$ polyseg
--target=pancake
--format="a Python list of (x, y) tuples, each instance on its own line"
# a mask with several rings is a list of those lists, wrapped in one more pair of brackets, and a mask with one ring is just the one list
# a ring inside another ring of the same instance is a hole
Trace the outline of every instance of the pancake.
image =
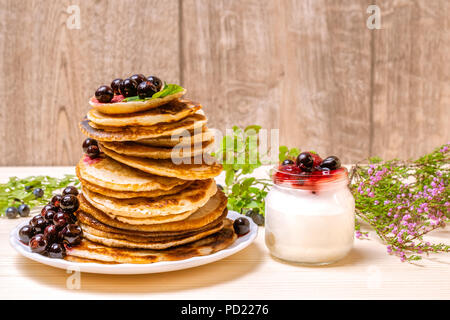
[(162, 190), (166, 191), (185, 184), (187, 181), (175, 178), (164, 177), (150, 174), (132, 168), (114, 160), (108, 157), (96, 158), (92, 163), (88, 163), (86, 156), (80, 160), (76, 167), (76, 173), (79, 178), (97, 186), (117, 191), (147, 192), (150, 191)]
[(223, 228), (223, 223), (214, 228), (192, 235), (184, 237), (177, 239), (158, 239), (152, 240), (150, 239), (144, 242), (140, 242), (132, 241), (128, 239), (118, 239), (107, 236), (105, 237), (97, 235), (90, 233), (85, 229), (83, 229), (83, 237), (93, 242), (102, 244), (108, 247), (124, 248), (139, 249), (149, 249), (160, 250), (182, 245), (188, 243), (193, 242), (208, 236), (219, 231)]
[(201, 109), (201, 105), (195, 103), (189, 100), (171, 100), (169, 103), (150, 110), (144, 111), (138, 113), (111, 115), (104, 114), (95, 109), (91, 109), (87, 114), (87, 119), (92, 122), (99, 125), (116, 127), (133, 126), (151, 126), (160, 123), (167, 123), (181, 120)]
[(187, 219), (191, 215), (197, 210), (195, 209), (188, 211), (182, 213), (176, 214), (165, 215), (142, 218), (129, 217), (119, 216), (114, 215), (107, 212), (103, 212), (111, 218), (121, 222), (133, 225), (147, 225), (162, 224), (166, 223), (179, 221)]
[[(98, 260), (83, 258), (78, 257), (68, 255), (70, 256), (65, 256), (64, 259), (71, 262), (82, 263), (93, 263), (104, 264), (113, 265), (118, 264), (120, 263), (112, 262), (102, 261)], [(85, 240), (88, 241), (90, 240)]]
[(206, 180), (198, 180), (194, 182), (186, 188), (175, 194), (151, 198), (144, 198), (122, 199), (111, 198), (88, 190), (84, 188), (82, 190), (85, 199), (98, 209), (110, 215), (137, 218), (145, 218), (180, 214), (189, 211), (195, 210), (205, 204), (217, 191), (216, 182), (212, 179)]
[(126, 114), (144, 111), (161, 106), (168, 103), (173, 100), (181, 98), (186, 92), (185, 88), (183, 91), (161, 98), (156, 98), (144, 101), (117, 102), (115, 103), (103, 103), (95, 102), (94, 97), (89, 100), (90, 106), (100, 112), (106, 114)]
[(174, 163), (170, 160), (165, 159), (159, 160), (127, 156), (122, 155), (111, 150), (104, 148), (102, 151), (111, 158), (128, 166), (141, 170), (148, 173), (160, 176), (171, 177), (187, 180), (193, 180), (214, 178), (220, 174), (222, 170), (222, 166), (217, 163), (209, 164), (205, 163), (197, 164), (193, 163), (195, 159), (191, 159), (191, 164), (187, 164), (183, 163), (179, 164)]
[(171, 159), (190, 158), (211, 152), (214, 145), (214, 140), (208, 141), (198, 145), (172, 148), (156, 147), (140, 144), (133, 142), (105, 142), (99, 143), (102, 149), (106, 148), (120, 154), (139, 157), (155, 159)]
[(106, 263), (125, 263), (144, 264), (165, 261), (172, 261), (183, 260), (197, 256), (205, 256), (224, 249), (230, 246), (237, 238), (232, 226), (232, 221), (227, 218), (224, 222), (224, 227), (218, 232), (199, 240), (183, 245), (164, 250), (151, 250), (133, 249), (113, 248), (102, 245), (83, 239), (80, 245), (67, 249), (67, 255), (66, 259), (77, 257), (76, 261), (100, 261)]
[(226, 208), (218, 218), (199, 228), (185, 231), (165, 231), (151, 232), (132, 230), (125, 230), (109, 226), (97, 220), (89, 214), (79, 210), (76, 214), (78, 223), (85, 228), (89, 228), (91, 233), (102, 236), (108, 235), (113, 238), (117, 237), (120, 239), (128, 239), (130, 238), (136, 241), (140, 239), (151, 239), (172, 237), (176, 238), (189, 236), (204, 231), (208, 230), (217, 226), (226, 218), (228, 210)]
[(78, 197), (80, 204), (80, 210), (90, 215), (100, 222), (111, 227), (126, 230), (145, 232), (187, 232), (201, 228), (219, 218), (223, 213), (227, 205), (227, 198), (221, 190), (218, 190), (216, 194), (202, 207), (191, 214), (185, 219), (166, 223), (138, 224), (125, 223), (108, 215), (92, 206), (81, 193)]
[(135, 143), (151, 146), (158, 147), (168, 147), (172, 148), (176, 146), (187, 146), (201, 143), (209, 141), (214, 141), (214, 136), (213, 132), (206, 127), (204, 127), (200, 130), (199, 128), (181, 133), (180, 135), (168, 136), (163, 136), (155, 138), (144, 139), (135, 141)]
[(163, 123), (150, 126), (131, 126), (123, 127), (101, 126), (93, 123), (86, 119), (80, 123), (80, 129), (83, 134), (93, 139), (100, 141), (132, 141), (158, 137), (183, 133), (186, 130), (190, 130), (203, 127), (206, 124), (207, 120), (205, 116), (197, 112), (179, 121), (168, 123)]
[(139, 191), (141, 192), (125, 191), (118, 191), (101, 187), (93, 184), (79, 177), (78, 177), (83, 187), (91, 191), (105, 196), (120, 199), (143, 198), (152, 198), (166, 195), (175, 194), (181, 191), (189, 186), (193, 181), (189, 181), (181, 185), (175, 187), (169, 190)]

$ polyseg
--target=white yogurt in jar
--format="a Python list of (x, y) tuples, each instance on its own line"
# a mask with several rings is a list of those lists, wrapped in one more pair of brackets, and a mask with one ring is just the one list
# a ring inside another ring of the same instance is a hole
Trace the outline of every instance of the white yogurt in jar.
[(299, 188), (284, 184), (274, 186), (266, 198), (265, 236), (266, 244), (273, 256), (285, 260), (308, 264), (328, 264), (339, 260), (349, 253), (353, 245), (355, 216), (355, 201), (347, 186), (348, 182), (346, 171), (345, 175), (341, 175), (333, 180), (321, 182), (312, 188), (307, 187)]

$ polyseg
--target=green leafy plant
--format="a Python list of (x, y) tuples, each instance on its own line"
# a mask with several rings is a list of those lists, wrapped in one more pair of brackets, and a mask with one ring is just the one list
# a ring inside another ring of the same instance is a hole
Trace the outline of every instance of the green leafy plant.
[[(7, 183), (0, 184), (0, 215), (4, 214), (6, 209), (12, 206), (16, 207), (23, 203), (32, 208), (33, 207), (47, 204), (52, 196), (53, 192), (69, 185), (79, 186), (79, 180), (73, 175), (66, 175), (62, 178), (58, 178), (47, 176), (32, 176), (21, 179), (12, 176)], [(44, 191), (44, 195), (40, 198), (37, 198), (33, 193), (34, 188), (40, 188)]]
[(280, 146), (279, 149), (279, 154), (278, 159), (279, 157), (279, 161), (281, 164), (284, 160), (289, 159), (293, 161), (295, 161), (296, 157), (299, 155), (300, 151), (298, 148), (294, 148), (296, 147), (290, 149), (286, 146)]
[(258, 179), (249, 175), (262, 165), (262, 155), (259, 154), (258, 147), (258, 134), (261, 127), (256, 125), (252, 125), (242, 129), (237, 126), (233, 127), (233, 133), (229, 136), (224, 136), (219, 149), (214, 155), (222, 161), (223, 169), (225, 172), (225, 182), (224, 191), (228, 197), (228, 209), (236, 211), (246, 215), (250, 212), (255, 212), (264, 215), (265, 205), (265, 198), (271, 183), (271, 179)]
[(163, 98), (169, 95), (175, 94), (176, 93), (181, 92), (185, 89), (184, 88), (178, 85), (174, 84), (165, 84), (164, 88), (160, 91), (155, 93), (151, 98), (148, 98), (142, 99), (137, 96), (128, 97), (123, 100), (124, 102), (135, 101), (145, 101), (158, 98)]

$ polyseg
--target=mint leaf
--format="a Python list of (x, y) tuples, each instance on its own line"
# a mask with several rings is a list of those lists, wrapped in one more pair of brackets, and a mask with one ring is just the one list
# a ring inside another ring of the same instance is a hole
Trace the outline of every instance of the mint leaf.
[(234, 178), (234, 171), (232, 170), (230, 170), (226, 172), (226, 176), (225, 181), (226, 185), (229, 186), (233, 184)]
[(123, 100), (124, 102), (137, 101), (145, 101), (154, 99), (159, 98), (163, 98), (169, 95), (175, 94), (176, 93), (181, 92), (185, 89), (184, 88), (178, 85), (174, 84), (166, 84), (163, 89), (163, 90), (160, 91), (155, 93), (151, 98), (148, 98), (142, 99), (137, 96), (128, 97)]
[(155, 93), (152, 97), (152, 99), (157, 98), (162, 98), (176, 93), (181, 92), (185, 89), (184, 88), (178, 85), (174, 84), (167, 84), (162, 91)]
[(140, 99), (139, 96), (131, 96), (133, 97), (128, 97), (121, 101), (129, 102), (132, 101), (145, 101), (145, 99)]

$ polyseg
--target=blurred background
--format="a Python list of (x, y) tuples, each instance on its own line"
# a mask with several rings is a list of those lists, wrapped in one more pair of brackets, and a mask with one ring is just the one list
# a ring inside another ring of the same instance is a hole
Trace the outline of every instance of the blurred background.
[[(344, 0), (40, 0), (0, 0), (0, 165), (75, 165), (81, 155), (83, 138), (77, 124), (89, 108), (87, 101), (101, 84), (109, 84), (116, 77), (124, 78), (135, 73), (157, 76), (168, 82), (181, 84), (189, 90), (186, 96), (202, 103), (210, 121), (209, 126), (220, 129), (256, 124), (268, 129), (280, 128), (281, 144), (315, 150), (324, 155), (335, 154), (348, 164), (371, 156), (407, 158), (419, 156), (450, 140), (450, 0)], [(366, 11), (371, 4), (380, 8), (381, 29), (369, 29), (367, 23), (373, 13)]]

